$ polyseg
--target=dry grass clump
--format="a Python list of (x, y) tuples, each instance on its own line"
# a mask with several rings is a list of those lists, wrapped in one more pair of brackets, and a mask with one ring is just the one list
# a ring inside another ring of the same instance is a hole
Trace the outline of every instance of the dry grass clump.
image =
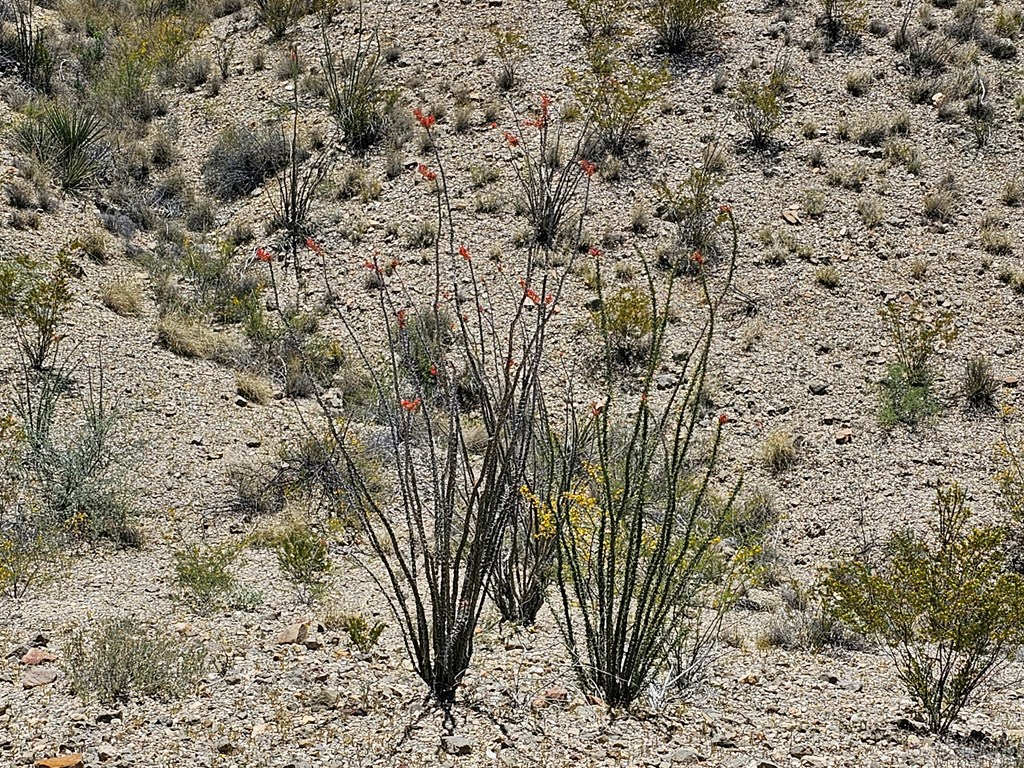
[(236, 375), (236, 393), (248, 401), (263, 405), (270, 401), (273, 396), (273, 389), (268, 381), (264, 377), (251, 373), (241, 372)]
[(104, 306), (122, 316), (136, 317), (142, 314), (142, 292), (138, 285), (124, 279), (118, 279), (102, 287), (101, 298)]
[(797, 441), (789, 431), (780, 429), (769, 433), (762, 451), (762, 461), (768, 470), (777, 474), (792, 468), (798, 459)]
[(196, 318), (180, 314), (168, 314), (158, 320), (156, 327), (158, 341), (162, 346), (180, 356), (199, 359), (209, 359), (221, 362), (228, 362), (236, 356), (239, 350), (238, 344), (225, 334), (215, 331), (202, 321)]

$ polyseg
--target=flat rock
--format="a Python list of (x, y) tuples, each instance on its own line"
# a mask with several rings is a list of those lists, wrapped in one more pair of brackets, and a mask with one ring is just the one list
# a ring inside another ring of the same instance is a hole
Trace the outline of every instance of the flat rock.
[(54, 682), (57, 677), (57, 670), (46, 667), (34, 667), (25, 672), (21, 680), (23, 688), (28, 689), (46, 685)]
[(280, 632), (276, 641), (279, 645), (304, 643), (308, 636), (309, 632), (309, 622), (301, 622), (289, 626)]
[(65, 755), (48, 758), (37, 759), (34, 764), (36, 768), (84, 768), (84, 757), (82, 753), (74, 753)]
[(467, 738), (455, 735), (442, 737), (442, 745), (444, 749), (448, 754), (462, 756), (471, 754), (473, 750), (473, 743)]
[(52, 661), (56, 660), (56, 656), (44, 649), (36, 647), (32, 647), (21, 658), (22, 664), (33, 666), (41, 664), (48, 661)]

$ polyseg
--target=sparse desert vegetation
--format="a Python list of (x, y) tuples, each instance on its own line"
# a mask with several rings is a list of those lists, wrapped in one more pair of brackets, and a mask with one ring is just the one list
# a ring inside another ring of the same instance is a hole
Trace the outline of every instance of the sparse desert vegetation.
[(1024, 76), (1018, 64), (1023, 17), (1018, 2), (830, 0), (554, 0), (424, 4), (353, 0), (0, 0), (0, 684), (0, 764), (16, 766), (676, 766), (1020, 766), (1024, 495), (1022, 185)]

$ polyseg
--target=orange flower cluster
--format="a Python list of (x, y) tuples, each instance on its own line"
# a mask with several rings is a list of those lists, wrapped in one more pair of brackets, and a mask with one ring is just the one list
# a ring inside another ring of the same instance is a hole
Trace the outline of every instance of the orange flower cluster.
[(431, 114), (425, 114), (418, 108), (416, 108), (412, 111), (414, 116), (417, 121), (423, 128), (428, 130), (436, 124), (436, 117)]
[(536, 118), (525, 121), (525, 125), (539, 129), (546, 128), (550, 118), (550, 106), (552, 102), (551, 96), (547, 94), (542, 94), (539, 113)]

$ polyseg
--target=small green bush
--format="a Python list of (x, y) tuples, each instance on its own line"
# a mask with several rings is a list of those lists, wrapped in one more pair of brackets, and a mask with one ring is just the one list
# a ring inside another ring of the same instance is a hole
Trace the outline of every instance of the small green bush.
[(831, 570), (827, 583), (829, 612), (859, 632), (882, 643), (891, 656), (901, 681), (923, 708), (930, 728), (944, 735), (972, 696), (1024, 643), (1024, 577), (1005, 571), (1004, 531), (990, 526), (971, 528), (965, 492), (956, 484), (937, 492), (935, 504), (937, 523), (928, 537), (908, 530), (891, 535), (878, 562), (856, 560), (839, 563)]
[(37, 261), (23, 255), (12, 258), (0, 258), (0, 314), (13, 320), (21, 350), (31, 367), (38, 371), (54, 364), (61, 339), (58, 328), (73, 299), (69, 281), (73, 266), (66, 251), (61, 251), (50, 269)]
[(628, 0), (567, 0), (568, 8), (575, 13), (581, 25), (586, 40), (592, 40), (599, 37), (612, 37), (620, 28), (623, 16), (628, 7)]
[(649, 295), (644, 291), (631, 286), (624, 286), (603, 299), (601, 311), (594, 314), (594, 320), (599, 329), (607, 338), (607, 342), (614, 357), (613, 363), (625, 368), (647, 361), (652, 342), (651, 335), (655, 326), (654, 310)]
[(103, 704), (112, 704), (135, 696), (168, 699), (180, 697), (193, 689), (205, 666), (206, 654), (204, 650), (156, 628), (147, 626), (132, 617), (105, 619), (94, 630), (75, 632), (65, 648), (65, 665), (73, 690), (84, 699), (95, 698)]
[(625, 60), (619, 55), (612, 44), (602, 40), (591, 43), (587, 48), (588, 69), (582, 73), (570, 72), (570, 82), (577, 100), (587, 112), (603, 151), (618, 156), (623, 154), (637, 131), (643, 124), (647, 111), (656, 103), (659, 94), (669, 80), (666, 70), (652, 70)]
[(174, 569), (177, 585), (181, 591), (181, 598), (194, 611), (198, 613), (208, 612), (228, 598), (235, 589), (236, 581), (230, 569), (234, 566), (241, 551), (240, 547), (234, 544), (206, 545), (191, 543), (174, 552)]
[(24, 432), (11, 415), (0, 418), (0, 593), (14, 599), (24, 597), (30, 590), (44, 585), (54, 578), (63, 565), (66, 537), (63, 531), (46, 525), (44, 517), (31, 513), (32, 495), (24, 469), (26, 441)]
[(296, 587), (303, 601), (310, 604), (324, 595), (328, 585), (328, 580), (332, 567), (326, 539), (309, 526), (301, 524), (296, 524), (289, 527), (275, 538), (274, 546), (279, 566), (284, 574)]
[(671, 53), (681, 52), (696, 45), (702, 35), (712, 29), (725, 4), (724, 0), (650, 0), (647, 10), (647, 18), (654, 28), (659, 42), (664, 49)]
[(255, 0), (256, 19), (269, 30), (273, 38), (278, 39), (284, 36), (293, 24), (301, 18), (307, 5), (306, 0)]
[(383, 622), (369, 622), (363, 614), (359, 613), (341, 615), (333, 621), (346, 632), (352, 645), (360, 652), (365, 654), (370, 652), (375, 645), (386, 626)]
[(763, 149), (768, 146), (774, 133), (781, 123), (781, 101), (779, 91), (770, 83), (760, 83), (749, 81), (741, 81), (737, 86), (735, 98), (735, 113), (740, 121), (750, 133), (751, 143), (755, 149)]
[(499, 68), (496, 78), (499, 89), (503, 91), (509, 91), (518, 84), (518, 69), (525, 55), (529, 49), (519, 32), (508, 29), (494, 28), (493, 32), (494, 40), (494, 53), (499, 63)]
[(952, 313), (943, 311), (928, 314), (918, 302), (905, 303), (897, 300), (889, 302), (883, 308), (881, 314), (895, 346), (897, 364), (904, 369), (911, 385), (930, 385), (934, 377), (932, 362), (942, 345), (948, 344), (956, 338), (957, 332)]

